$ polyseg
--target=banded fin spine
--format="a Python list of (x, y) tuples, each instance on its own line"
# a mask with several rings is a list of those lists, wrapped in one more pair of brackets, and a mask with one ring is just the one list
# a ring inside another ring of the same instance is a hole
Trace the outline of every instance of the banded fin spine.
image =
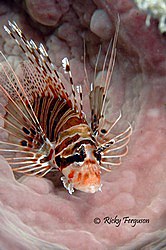
[[(128, 150), (128, 143), (130, 139), (132, 132), (132, 128), (131, 124), (121, 120), (122, 116), (121, 111), (118, 116), (112, 112), (110, 115), (110, 122), (106, 119), (105, 115), (106, 107), (106, 99), (109, 86), (112, 76), (115, 62), (116, 54), (116, 48), (118, 37), (120, 22), (120, 18), (118, 14), (118, 18), (116, 26), (115, 33), (113, 39), (109, 44), (104, 61), (102, 69), (101, 81), (101, 85), (97, 85), (96, 80), (96, 71), (101, 51), (101, 47), (100, 47), (96, 62), (95, 70), (94, 75), (94, 80), (91, 85), (91, 89), (89, 99), (90, 97), (91, 117), (91, 127), (98, 145), (97, 144), (97, 149), (95, 153), (100, 162), (101, 168), (102, 169), (107, 171), (111, 171), (111, 166), (117, 166), (121, 164), (121, 159), (127, 154)], [(106, 64), (109, 55), (110, 49), (111, 49), (111, 53), (109, 61), (107, 70), (106, 72)], [(107, 75), (104, 78), (105, 70)], [(111, 48), (112, 44), (112, 50)]]
[[(106, 106), (105, 104), (108, 90), (112, 75), (114, 67), (116, 55), (116, 47), (118, 36), (119, 29), (120, 23), (120, 19), (118, 15), (118, 17), (115, 33), (113, 40), (109, 45), (107, 51), (103, 65), (101, 81), (104, 82), (104, 86), (100, 86), (95, 84), (96, 82), (96, 71), (101, 51), (101, 47), (100, 47), (96, 62), (95, 70), (94, 75), (94, 80), (92, 84), (91, 85), (91, 89), (89, 99), (90, 97), (91, 115), (91, 127), (95, 135), (97, 133), (99, 124), (100, 118), (104, 117), (104, 114)], [(106, 77), (104, 80), (104, 74), (107, 60), (111, 45), (112, 43), (111, 55), (109, 61)]]
[[(45, 88), (55, 89), (54, 90), (57, 95), (69, 102), (69, 97), (54, 65), (51, 61), (42, 43), (41, 45), (40, 43), (39, 48), (32, 39), (30, 40), (27, 39), (21, 30), (18, 26), (14, 21), (12, 22), (8, 21), (9, 27), (5, 26), (4, 27), (5, 30), (16, 42), (27, 57), (30, 63), (34, 66), (36, 70), (44, 80), (45, 82)], [(47, 84), (48, 80), (51, 85)], [(44, 92), (44, 87), (43, 90)]]
[(5, 113), (4, 115), (0, 115), (0, 117), (3, 122), (2, 126), (0, 128), (1, 131), (3, 131), (2, 136), (0, 143), (0, 153), (8, 160), (14, 172), (24, 173), (30, 175), (34, 175), (43, 176), (52, 169), (55, 164), (53, 166), (53, 146), (46, 137), (33, 110), (32, 106), (17, 76), (11, 66), (7, 60), (1, 52), (1, 59), (4, 61), (0, 63), (0, 89), (6, 99), (7, 104), (1, 104)]

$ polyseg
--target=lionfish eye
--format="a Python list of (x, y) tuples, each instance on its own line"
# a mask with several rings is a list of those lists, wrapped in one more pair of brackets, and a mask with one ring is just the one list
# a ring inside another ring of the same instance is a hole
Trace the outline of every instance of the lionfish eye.
[(115, 140), (113, 138), (110, 142), (110, 144), (114, 144), (115, 142)]
[(101, 129), (101, 133), (104, 134), (108, 133), (107, 132), (105, 129)]
[(86, 154), (85, 151), (85, 147), (82, 145), (80, 149), (80, 155), (85, 158)]
[(85, 158), (86, 157), (85, 148), (82, 144), (80, 147), (76, 149), (76, 153), (78, 153), (81, 157)]
[(75, 162), (83, 162), (85, 157), (85, 156), (80, 154), (77, 154), (73, 155), (73, 158)]
[(82, 147), (77, 148), (76, 153), (71, 157), (73, 157), (73, 161), (78, 162), (83, 162), (86, 157), (86, 154), (85, 149), (83, 145), (80, 146)]
[(98, 162), (99, 161), (100, 163), (101, 159), (101, 153), (100, 152), (96, 150), (95, 152), (94, 150), (94, 155)]

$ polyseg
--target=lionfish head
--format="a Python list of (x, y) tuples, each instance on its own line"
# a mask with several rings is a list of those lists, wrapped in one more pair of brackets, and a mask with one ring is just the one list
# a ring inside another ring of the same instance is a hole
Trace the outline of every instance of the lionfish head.
[(70, 165), (62, 170), (63, 175), (65, 176), (61, 178), (65, 187), (69, 192), (70, 193), (74, 192), (74, 188), (81, 191), (89, 193), (94, 193), (98, 191), (101, 191), (101, 186), (102, 186), (100, 178), (100, 166), (94, 156), (93, 154), (94, 153), (89, 151), (86, 158), (85, 158), (83, 162), (79, 163), (75, 163)]

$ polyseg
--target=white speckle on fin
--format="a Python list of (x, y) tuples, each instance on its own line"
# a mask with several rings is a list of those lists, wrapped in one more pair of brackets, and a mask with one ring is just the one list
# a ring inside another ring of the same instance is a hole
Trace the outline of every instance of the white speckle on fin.
[(7, 26), (5, 25), (4, 24), (4, 29), (9, 35), (11, 33)]
[(69, 73), (68, 72), (66, 69), (66, 68), (69, 64), (68, 58), (66, 56), (63, 60), (62, 58), (62, 66), (64, 70), (65, 73)]
[(48, 57), (48, 55), (42, 43), (40, 43), (39, 48), (39, 50), (43, 55), (44, 56)]
[(31, 39), (29, 42), (32, 47), (32, 48), (37, 49), (37, 46), (33, 40)]

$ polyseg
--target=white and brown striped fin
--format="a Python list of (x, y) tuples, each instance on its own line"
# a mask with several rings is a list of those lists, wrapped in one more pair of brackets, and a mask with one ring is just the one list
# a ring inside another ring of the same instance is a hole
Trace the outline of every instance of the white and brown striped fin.
[[(67, 58), (62, 59), (62, 64), (65, 70), (69, 75), (69, 82), (72, 88), (73, 100), (70, 100), (69, 96), (64, 86), (54, 65), (51, 61), (42, 43), (38, 47), (33, 40), (28, 40), (15, 22), (9, 22), (9, 26), (4, 26), (5, 29), (9, 34), (16, 42), (22, 50), (27, 57), (29, 62), (22, 62), (20, 65), (22, 73), (23, 71), (24, 79), (21, 81), (30, 99), (33, 94), (37, 91), (38, 95), (45, 96), (52, 95), (57, 98), (57, 97), (62, 99), (66, 101), (69, 107), (73, 109), (80, 114), (80, 117), (82, 117), (82, 113), (80, 111), (78, 107), (79, 105), (78, 100), (73, 82), (72, 74), (70, 69), (70, 65)], [(35, 74), (35, 80), (33, 79)]]
[[(99, 122), (101, 117), (101, 113), (103, 98), (103, 87), (97, 86), (96, 85), (95, 89), (92, 89), (91, 87), (90, 97), (89, 95), (90, 99), (91, 113), (91, 128), (94, 134), (96, 134), (98, 130)], [(91, 86), (92, 88), (92, 85)]]
[(69, 81), (71, 85), (72, 92), (74, 103), (73, 107), (76, 113), (79, 113), (81, 119), (86, 120), (86, 116), (84, 112), (83, 111), (83, 97), (82, 86), (80, 85), (74, 86), (73, 78), (71, 70), (69, 61), (67, 57), (65, 57), (62, 61), (62, 65), (65, 73), (68, 73), (69, 77)]
[[(91, 85), (90, 99), (91, 113), (91, 127), (95, 136), (98, 145), (95, 153), (97, 158), (100, 162), (101, 168), (107, 171), (111, 171), (111, 166), (116, 166), (121, 164), (122, 157), (126, 155), (128, 151), (128, 144), (132, 131), (131, 125), (127, 122), (121, 119), (121, 113), (118, 115), (110, 112), (110, 116), (109, 118), (110, 122), (105, 118), (106, 104), (106, 99), (109, 86), (113, 72), (115, 62), (116, 54), (116, 47), (118, 36), (120, 21), (119, 15), (117, 21), (115, 34), (113, 40), (109, 45), (107, 51), (104, 61), (102, 70), (101, 79), (100, 78), (101, 86), (96, 81), (96, 70), (99, 59), (101, 47), (98, 54), (95, 68), (94, 79), (93, 83)], [(112, 48), (107, 70), (106, 69), (106, 64), (109, 54), (111, 47), (112, 44)]]
[(123, 120), (122, 122), (121, 117), (121, 113), (114, 119), (112, 119), (112, 122), (108, 122), (105, 118), (101, 118), (99, 126), (99, 132), (96, 138), (99, 145), (96, 152), (97, 155), (100, 155), (100, 160), (101, 168), (107, 171), (110, 171), (112, 166), (116, 166), (121, 164), (121, 160), (123, 156), (125, 156), (128, 152), (128, 145), (132, 132), (132, 128), (131, 124)]
[[(1, 51), (0, 53), (0, 73), (1, 71), (0, 78), (0, 88), (3, 93), (7, 98), (9, 102), (8, 108), (12, 111), (16, 112), (15, 109), (20, 112), (24, 113), (31, 123), (41, 132), (43, 132), (41, 127), (35, 114), (33, 111), (33, 109), (25, 90), (21, 84), (18, 77), (17, 76), (9, 63)], [(10, 108), (9, 104), (10, 105), (12, 106)]]
[(52, 145), (46, 137), (33, 110), (32, 105), (29, 100), (27, 95), (17, 76), (12, 68), (5, 58), (1, 52), (0, 75), (0, 90), (5, 98), (6, 104), (0, 104), (2, 112), (4, 113), (0, 116), (2, 124), (0, 128), (1, 132), (2, 131), (1, 135), (0, 146), (0, 152), (8, 161), (12, 167), (13, 171), (27, 174), (32, 175), (36, 175), (43, 176), (52, 169)]
[[(4, 26), (5, 31), (13, 38), (22, 50), (27, 57), (29, 61), (29, 63), (24, 62), (21, 67), (26, 69), (24, 71), (28, 70), (27, 75), (27, 79), (28, 77), (28, 73), (33, 72), (36, 77), (36, 73), (38, 78), (42, 79), (39, 82), (35, 81), (35, 88), (39, 88), (37, 89), (40, 90), (40, 93), (47, 93), (47, 92), (55, 94), (60, 98), (65, 99), (71, 106), (71, 100), (70, 102), (68, 94), (66, 91), (64, 86), (54, 65), (51, 61), (43, 45), (41, 43), (38, 47), (33, 40), (28, 40), (20, 29), (15, 22), (9, 22), (11, 21), (8, 22), (9, 26)], [(26, 82), (25, 85), (27, 84)]]
[(83, 92), (82, 87), (83, 86), (80, 85), (76, 86), (76, 87), (79, 97), (79, 109), (80, 117), (85, 120), (86, 120), (86, 116), (83, 110)]
[[(100, 118), (104, 117), (105, 110), (106, 106), (106, 99), (108, 90), (112, 75), (115, 62), (116, 54), (116, 47), (118, 36), (120, 21), (119, 15), (118, 17), (118, 21), (117, 21), (115, 34), (113, 40), (109, 45), (107, 51), (103, 65), (101, 78), (102, 86), (96, 85), (96, 70), (101, 50), (101, 47), (98, 54), (95, 68), (94, 79), (93, 83), (91, 84), (90, 97), (89, 95), (90, 100), (91, 114), (91, 127), (95, 135), (98, 131), (98, 130)], [(112, 44), (112, 48), (108, 66), (106, 76), (104, 76), (106, 68), (106, 64), (110, 50)]]
[(77, 97), (75, 87), (73, 81), (72, 73), (71, 72), (70, 65), (69, 61), (67, 57), (66, 57), (62, 60), (62, 64), (65, 74), (66, 72), (69, 76), (69, 81), (71, 85), (72, 93), (74, 101), (74, 108), (75, 112), (79, 112), (79, 107), (77, 106), (79, 106)]

